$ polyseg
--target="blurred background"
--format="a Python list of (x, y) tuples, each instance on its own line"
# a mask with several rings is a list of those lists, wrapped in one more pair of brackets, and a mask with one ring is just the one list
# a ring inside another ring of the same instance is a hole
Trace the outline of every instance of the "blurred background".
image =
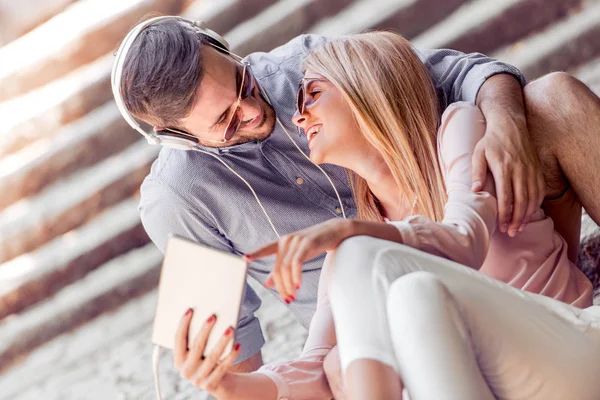
[[(116, 46), (136, 21), (151, 11), (207, 21), (208, 26), (224, 35), (238, 54), (269, 50), (304, 32), (332, 35), (351, 33), (371, 29), (392, 29), (410, 38), (419, 47), (457, 49), (466, 52), (482, 52), (518, 66), (530, 80), (554, 70), (569, 71), (600, 93), (600, 0), (140, 0), (0, 0), (0, 400), (31, 399), (60, 400), (153, 399), (150, 335), (161, 256), (143, 231), (136, 208), (139, 187), (158, 151), (127, 126), (115, 107), (110, 90), (110, 71)], [(281, 303), (261, 288), (255, 288), (264, 299), (259, 315), (268, 342), (263, 352), (265, 361), (283, 360), (299, 353), (306, 334)], [(167, 399), (204, 399), (208, 397), (178, 377), (168, 353), (161, 364), (163, 393)], [(600, 259), (600, 230), (584, 216), (580, 266), (593, 278)]]

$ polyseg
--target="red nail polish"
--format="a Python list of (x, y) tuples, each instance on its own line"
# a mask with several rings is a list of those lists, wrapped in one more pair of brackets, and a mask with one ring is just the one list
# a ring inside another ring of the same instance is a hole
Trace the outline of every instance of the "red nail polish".
[(286, 304), (290, 304), (290, 299), (288, 298), (285, 299)]
[(189, 316), (192, 312), (192, 309), (191, 308), (187, 308), (189, 309), (185, 312), (185, 316)]
[(216, 318), (216, 317), (214, 314), (212, 315), (207, 319), (207, 323), (212, 323)]
[(290, 296), (291, 300), (291, 301), (295, 301), (295, 299), (296, 299), (294, 295), (292, 295)]
[(226, 336), (232, 335), (231, 334), (233, 331), (234, 330), (230, 327), (228, 327), (224, 334)]
[(300, 289), (300, 284), (297, 284), (296, 287), (297, 290)]
[(234, 347), (234, 351), (238, 351), (240, 348), (240, 344), (238, 343), (236, 343)]

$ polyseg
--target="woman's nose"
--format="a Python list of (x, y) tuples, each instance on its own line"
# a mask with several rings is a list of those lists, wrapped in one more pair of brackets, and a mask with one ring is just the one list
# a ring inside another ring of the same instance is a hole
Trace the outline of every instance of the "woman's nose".
[(296, 111), (292, 118), (292, 122), (298, 127), (300, 128), (304, 128), (303, 124), (304, 125), (306, 121), (306, 118), (304, 114), (300, 114), (299, 110), (296, 110)]

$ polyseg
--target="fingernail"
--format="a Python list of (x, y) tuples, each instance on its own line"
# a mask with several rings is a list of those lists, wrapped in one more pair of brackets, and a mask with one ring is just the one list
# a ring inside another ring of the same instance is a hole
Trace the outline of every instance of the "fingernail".
[(527, 224), (522, 224), (519, 228), (519, 232), (521, 232), (525, 229), (526, 225)]
[(250, 261), (251, 259), (251, 257), (249, 255), (245, 254), (244, 253), (243, 257), (245, 260)]
[(207, 319), (207, 323), (211, 323), (214, 322), (215, 318), (216, 320), (216, 317), (214, 314), (212, 315)]
[(231, 333), (233, 332), (233, 329), (230, 327), (228, 327), (224, 334), (224, 336), (228, 336), (232, 334)]
[(240, 348), (241, 347), (239, 343), (236, 343), (234, 347), (234, 351), (238, 351)]
[(290, 299), (288, 298), (285, 299), (286, 304), (290, 304)]
[(300, 287), (300, 284), (298, 284), (295, 286), (297, 290), (300, 289), (301, 285)]
[(475, 189), (480, 187), (481, 183), (480, 181), (476, 181), (472, 183), (472, 185), (471, 189), (474, 190), (475, 190)]
[(291, 295), (290, 297), (291, 301), (295, 301), (296, 298), (295, 295)]
[(192, 313), (192, 308), (188, 308), (188, 309), (185, 313), (185, 314), (183, 315), (188, 316)]

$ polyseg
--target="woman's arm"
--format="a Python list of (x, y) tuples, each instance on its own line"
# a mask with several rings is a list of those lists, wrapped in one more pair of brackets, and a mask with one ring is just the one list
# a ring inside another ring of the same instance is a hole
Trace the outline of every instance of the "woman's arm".
[(478, 269), (484, 261), (489, 244), (490, 237), (496, 228), (497, 208), (493, 179), (489, 175), (482, 192), (471, 192), (472, 155), (479, 140), (483, 137), (485, 130), (485, 123), (482, 113), (477, 107), (463, 102), (453, 104), (445, 111), (438, 135), (438, 150), (441, 166), (444, 173), (448, 197), (443, 220), (437, 223), (423, 216), (414, 216), (403, 221), (390, 223), (398, 228), (403, 243), (430, 253), (439, 255), (468, 266)]
[(461, 102), (450, 105), (444, 113), (438, 135), (438, 153), (447, 189), (448, 198), (442, 222), (435, 222), (423, 216), (414, 216), (399, 222), (383, 223), (334, 219), (285, 236), (247, 256), (249, 260), (276, 254), (276, 260), (266, 286), (275, 286), (284, 300), (293, 301), (295, 293), (301, 282), (302, 263), (326, 251), (335, 250), (344, 239), (354, 236), (366, 235), (405, 244), (418, 249), (447, 258), (476, 269), (480, 268), (486, 256), (491, 235), (496, 230), (498, 210), (493, 179), (489, 174), (483, 189), (477, 193), (471, 190), (472, 157), (477, 144), (484, 135), (486, 127), (484, 118), (479, 108), (469, 103)]
[(295, 360), (286, 362), (266, 364), (252, 375), (265, 375), (269, 377), (276, 383), (278, 391), (278, 398), (285, 398), (291, 400), (328, 400), (333, 397), (323, 367), (324, 358), (336, 344), (335, 330), (327, 290), (332, 271), (331, 253), (326, 258), (322, 269), (318, 287), (318, 295), (316, 311), (311, 321), (307, 339), (302, 354)]

